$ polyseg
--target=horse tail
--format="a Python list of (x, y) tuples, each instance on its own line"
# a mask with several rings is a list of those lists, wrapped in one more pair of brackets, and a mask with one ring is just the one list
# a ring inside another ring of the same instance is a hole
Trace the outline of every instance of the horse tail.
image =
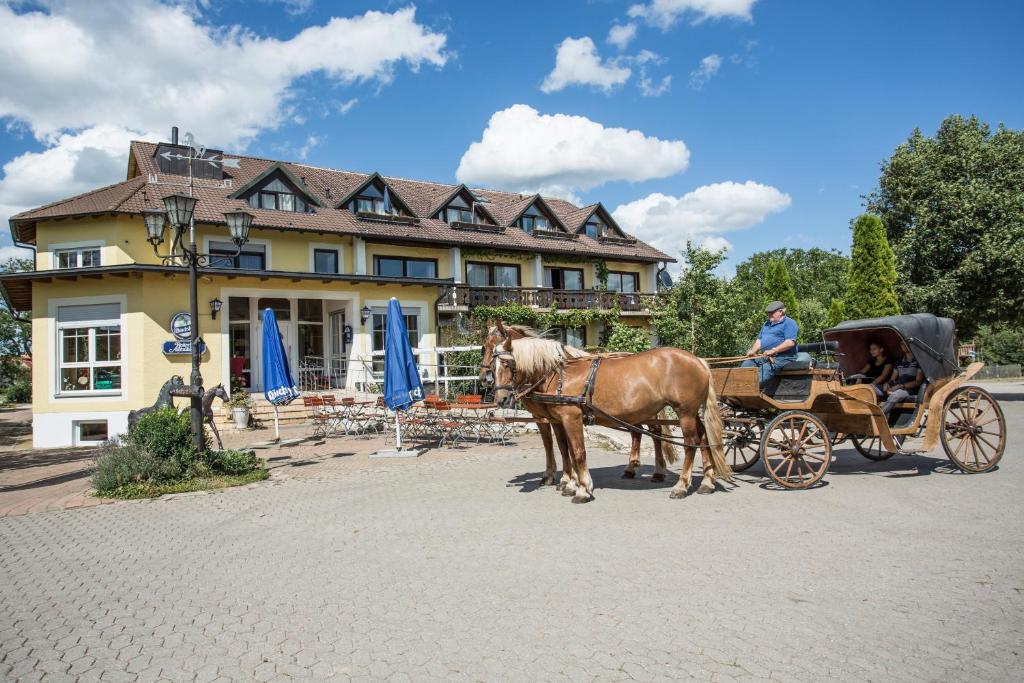
[(709, 370), (708, 381), (708, 391), (704, 406), (703, 421), (706, 437), (710, 446), (711, 456), (715, 473), (728, 481), (732, 481), (732, 470), (725, 458), (724, 437), (724, 426), (718, 406), (718, 401), (714, 386), (714, 382)]
[[(661, 441), (662, 453), (667, 463), (672, 464), (678, 461), (678, 455), (674, 445), (671, 441), (667, 440)], [(666, 425), (659, 424), (657, 431), (661, 434), (670, 438), (672, 437), (671, 428)], [(667, 408), (663, 408), (657, 415), (659, 420), (667, 420), (671, 419)]]

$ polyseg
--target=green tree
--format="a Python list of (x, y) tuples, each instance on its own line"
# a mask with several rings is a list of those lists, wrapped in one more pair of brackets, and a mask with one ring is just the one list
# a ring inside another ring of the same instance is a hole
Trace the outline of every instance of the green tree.
[(844, 306), (847, 315), (852, 319), (870, 318), (897, 315), (901, 312), (895, 289), (896, 273), (893, 251), (890, 247), (882, 221), (878, 216), (864, 214), (857, 218), (853, 226), (853, 237), (852, 256), (847, 283), (847, 291)]
[(743, 327), (747, 315), (741, 298), (733, 291), (729, 280), (716, 275), (715, 271), (725, 260), (724, 251), (711, 251), (688, 242), (683, 253), (684, 269), (666, 295), (653, 308), (651, 323), (661, 345), (685, 348), (700, 356), (736, 355), (742, 349), (753, 332)]
[(827, 316), (826, 329), (833, 327), (846, 320), (846, 316), (845, 305), (842, 299), (833, 298), (830, 303)]
[(783, 260), (774, 260), (769, 263), (765, 277), (762, 309), (771, 301), (780, 301), (784, 304), (788, 316), (799, 324), (800, 320), (800, 310), (787, 268)]
[(966, 118), (956, 115), (944, 120), (933, 138), (916, 129), (882, 166), (878, 187), (867, 197), (867, 209), (881, 217), (896, 258), (898, 291), (905, 310), (930, 312), (955, 318), (963, 336), (972, 335), (980, 325), (1007, 323), (1020, 326), (1024, 316), (1024, 214), (1024, 131), (1009, 129), (1000, 124), (995, 131), (974, 117)]
[[(31, 355), (31, 322), (29, 312), (13, 312), (7, 305), (6, 301), (0, 298), (0, 391), (6, 400), (21, 402), (31, 399), (31, 372), (22, 362), (22, 357)], [(19, 272), (35, 269), (32, 259), (16, 259), (12, 258), (0, 264), (0, 272)]]
[(617, 320), (610, 323), (606, 341), (604, 346), (607, 351), (620, 351), (632, 353), (637, 353), (647, 350), (651, 347), (651, 341), (648, 333), (644, 328), (625, 325)]
[(827, 311), (832, 299), (844, 297), (850, 259), (836, 250), (811, 249), (778, 249), (756, 253), (737, 265), (735, 275), (730, 282), (730, 289), (739, 299), (737, 306), (745, 312), (745, 319), (734, 324), (744, 329), (747, 336), (752, 336), (764, 321), (765, 280), (769, 264), (775, 261), (782, 261), (786, 266), (800, 311), (801, 336), (805, 339), (819, 339), (827, 315), (816, 313)]

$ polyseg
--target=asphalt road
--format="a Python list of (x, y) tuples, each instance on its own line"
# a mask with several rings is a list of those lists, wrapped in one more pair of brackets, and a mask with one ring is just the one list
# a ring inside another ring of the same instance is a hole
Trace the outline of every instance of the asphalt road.
[(460, 452), (447, 457), (313, 469), (298, 479), (212, 494), (0, 519), (0, 679), (7, 680), (434, 680), (757, 680), (1023, 680), (1024, 633), (1024, 384), (993, 384), (1009, 419), (1009, 448), (997, 472), (963, 476), (941, 456), (901, 456), (876, 464), (842, 446), (823, 487), (804, 492), (771, 491), (757, 466), (718, 494), (669, 500), (674, 473), (662, 485), (649, 482), (650, 461), (639, 480), (621, 480), (622, 454), (593, 453), (596, 501), (575, 506), (549, 488), (537, 488), (543, 463), (534, 437), (510, 448)]

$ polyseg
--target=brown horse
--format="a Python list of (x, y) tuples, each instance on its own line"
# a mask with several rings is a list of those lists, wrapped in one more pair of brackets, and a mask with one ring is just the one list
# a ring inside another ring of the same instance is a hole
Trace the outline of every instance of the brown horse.
[[(537, 424), (545, 451), (546, 466), (541, 485), (546, 486), (554, 483), (555, 466), (553, 442), (557, 442), (563, 466), (563, 475), (556, 489), (567, 495), (574, 495), (577, 486), (565, 486), (577, 480), (564, 433), (560, 425), (553, 425), (545, 421)], [(652, 437), (655, 457), (655, 470), (651, 477), (651, 483), (664, 481), (667, 473), (666, 460), (671, 465), (678, 460), (673, 444)], [(504, 338), (497, 332), (497, 328), (489, 321), (487, 335), (484, 341), (480, 376), (481, 382), (493, 382), (493, 377), (487, 377), (492, 363), (493, 347)], [(631, 431), (631, 450), (628, 463), (622, 474), (622, 478), (635, 478), (640, 461), (641, 434)], [(520, 325), (503, 326), (506, 333), (513, 339), (543, 336), (534, 329)], [(564, 353), (571, 358), (593, 358), (592, 354), (568, 345), (563, 345)], [(646, 425), (651, 432), (670, 434), (669, 430), (658, 423)], [(525, 398), (523, 402), (524, 408), (532, 414), (536, 403)]]
[[(680, 478), (670, 495), (674, 498), (684, 497), (689, 489), (696, 450), (701, 449), (704, 475), (699, 492), (708, 493), (715, 491), (714, 479), (717, 475), (731, 481), (731, 470), (724, 457), (722, 422), (708, 366), (690, 353), (676, 348), (658, 348), (638, 354), (604, 359), (598, 368), (589, 401), (597, 410), (594, 414), (596, 423), (614, 427), (623, 424), (635, 425), (651, 421), (666, 406), (673, 408), (679, 419), (686, 455)], [(495, 402), (506, 405), (535, 393), (553, 395), (561, 384), (561, 396), (574, 397), (584, 393), (593, 366), (589, 359), (568, 359), (560, 342), (535, 337), (513, 340), (499, 320), (494, 330), (502, 340), (493, 346), (491, 368), (495, 383)], [(533, 398), (534, 417), (547, 418), (562, 428), (568, 442), (578, 482), (572, 502), (581, 503), (593, 500), (593, 482), (588, 470), (583, 434), (584, 412), (581, 406), (543, 402)]]

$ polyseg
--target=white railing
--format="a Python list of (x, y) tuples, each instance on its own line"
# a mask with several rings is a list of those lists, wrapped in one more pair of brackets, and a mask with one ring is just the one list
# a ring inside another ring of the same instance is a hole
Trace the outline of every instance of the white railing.
[(346, 385), (348, 362), (347, 356), (334, 357), (326, 359), (314, 356), (308, 356), (299, 363), (297, 380), (300, 391), (309, 392), (343, 389)]
[[(479, 364), (456, 364), (450, 354), (463, 352), (482, 351), (482, 345), (427, 348), (417, 348), (412, 350), (423, 382), (429, 393), (435, 393), (446, 398), (452, 398), (457, 394), (483, 394), (479, 379)], [(353, 369), (355, 388), (370, 393), (381, 393), (383, 389), (383, 351), (375, 351), (367, 356), (356, 356)]]

